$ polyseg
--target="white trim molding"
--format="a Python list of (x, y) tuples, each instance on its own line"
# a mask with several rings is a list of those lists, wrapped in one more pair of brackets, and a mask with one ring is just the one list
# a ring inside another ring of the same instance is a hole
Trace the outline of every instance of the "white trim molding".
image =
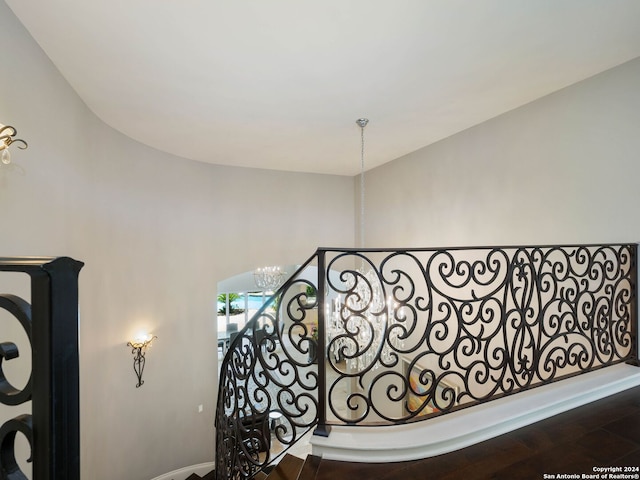
[(424, 421), (395, 426), (362, 427), (332, 426), (329, 437), (312, 436), (311, 441), (313, 455), (332, 460), (374, 463), (416, 460), (451, 452), (489, 439), (636, 386), (640, 385), (640, 368), (624, 364), (620, 364), (536, 388)]
[(211, 472), (214, 468), (214, 461), (205, 463), (184, 467), (162, 475), (155, 478), (151, 480), (184, 480), (194, 473), (203, 476)]

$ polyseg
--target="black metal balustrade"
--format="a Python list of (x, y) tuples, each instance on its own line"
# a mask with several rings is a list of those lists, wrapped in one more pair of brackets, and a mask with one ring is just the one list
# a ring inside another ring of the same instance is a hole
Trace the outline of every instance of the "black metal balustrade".
[(4, 405), (15, 406), (31, 401), (31, 414), (22, 414), (4, 422), (0, 428), (0, 479), (20, 480), (27, 478), (17, 463), (14, 449), (17, 432), (25, 436), (31, 448), (32, 480), (80, 480), (78, 325), (78, 274), (84, 263), (68, 258), (0, 258), (0, 271), (25, 273), (30, 277), (31, 303), (17, 296), (9, 294), (0, 294), (0, 308), (10, 313), (22, 326), (29, 340), (31, 348), (31, 376), (22, 390), (16, 388), (6, 379), (1, 364), (17, 357), (19, 353), (17, 346), (10, 342), (0, 343), (0, 400)]
[[(290, 446), (317, 423), (316, 434), (329, 435), (331, 425), (386, 425), (418, 421), (622, 362), (638, 365), (637, 274), (637, 244), (608, 245), (390, 250), (321, 249), (271, 299), (278, 307), (264, 306), (233, 343), (222, 364), (218, 404), (216, 469), (219, 479), (250, 477), (273, 460), (269, 439), (275, 439), (280, 449)], [(301, 274), (317, 263), (317, 281), (304, 280)], [(317, 301), (310, 301), (305, 289), (309, 285), (317, 290)]]
[(330, 413), (325, 423), (354, 425), (404, 423), (444, 413), (620, 362), (637, 363), (636, 274), (637, 245), (601, 245), (593, 246), (433, 249), (413, 250), (326, 251), (318, 254), (326, 256), (328, 310), (324, 308), (328, 356), (326, 382), (321, 382), (319, 396), (326, 399)]
[(293, 275), (261, 308), (231, 342), (221, 366), (216, 417), (216, 475), (218, 479), (249, 478), (262, 470), (313, 428), (318, 418), (318, 373), (315, 343), (313, 336), (314, 320), (311, 314), (317, 310), (316, 300), (306, 292), (309, 286), (315, 292), (315, 285), (304, 277), (311, 267), (314, 256)]

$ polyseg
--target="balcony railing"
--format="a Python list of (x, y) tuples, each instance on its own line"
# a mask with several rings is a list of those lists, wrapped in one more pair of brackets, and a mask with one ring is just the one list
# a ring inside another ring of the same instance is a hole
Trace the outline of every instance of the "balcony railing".
[(390, 250), (321, 249), (274, 295), (233, 342), (222, 364), (218, 402), (216, 471), (219, 479), (250, 477), (273, 461), (277, 456), (315, 426), (315, 434), (329, 435), (331, 425), (386, 425), (419, 421), (622, 362), (638, 365), (637, 314), (637, 246), (633, 244), (606, 245)]
[(19, 356), (19, 348), (15, 343), (6, 341), (6, 337), (0, 345), (0, 402), (8, 406), (18, 406), (31, 401), (31, 414), (20, 414), (4, 422), (0, 428), (0, 479), (20, 480), (27, 478), (16, 460), (15, 440), (18, 433), (25, 436), (31, 448), (32, 480), (80, 480), (78, 323), (78, 275), (83, 263), (67, 258), (0, 258), (0, 272), (12, 272), (28, 274), (30, 282), (30, 302), (13, 294), (0, 294), (0, 308), (16, 319), (26, 334), (31, 352), (31, 372), (25, 387), (19, 388), (11, 384), (2, 368), (2, 364)]

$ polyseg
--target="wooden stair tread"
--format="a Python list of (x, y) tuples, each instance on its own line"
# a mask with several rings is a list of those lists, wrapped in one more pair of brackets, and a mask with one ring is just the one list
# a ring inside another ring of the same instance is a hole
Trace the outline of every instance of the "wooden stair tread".
[(269, 480), (297, 480), (300, 472), (305, 462), (304, 460), (289, 454), (286, 454), (266, 477)]
[(186, 480), (215, 480), (215, 470), (212, 470), (212, 471), (208, 473), (204, 476), (202, 477), (195, 473), (193, 473), (186, 478)]
[(315, 480), (320, 466), (321, 457), (310, 455), (308, 455), (301, 470), (297, 480)]

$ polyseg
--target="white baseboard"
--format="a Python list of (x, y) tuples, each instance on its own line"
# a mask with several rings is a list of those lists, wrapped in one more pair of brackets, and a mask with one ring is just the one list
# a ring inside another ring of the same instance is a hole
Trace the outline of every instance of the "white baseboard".
[(311, 441), (313, 454), (331, 460), (376, 463), (381, 462), (394, 462), (421, 459), (450, 452), (488, 439), (625, 390), (640, 385), (640, 368), (627, 365), (616, 365), (503, 398), (431, 419), (399, 426), (363, 427), (333, 426), (328, 437), (312, 436)]
[(151, 480), (185, 480), (189, 476), (194, 473), (203, 476), (211, 472), (214, 468), (214, 462), (208, 462), (200, 464), (184, 467), (179, 469), (162, 475), (155, 478)]

